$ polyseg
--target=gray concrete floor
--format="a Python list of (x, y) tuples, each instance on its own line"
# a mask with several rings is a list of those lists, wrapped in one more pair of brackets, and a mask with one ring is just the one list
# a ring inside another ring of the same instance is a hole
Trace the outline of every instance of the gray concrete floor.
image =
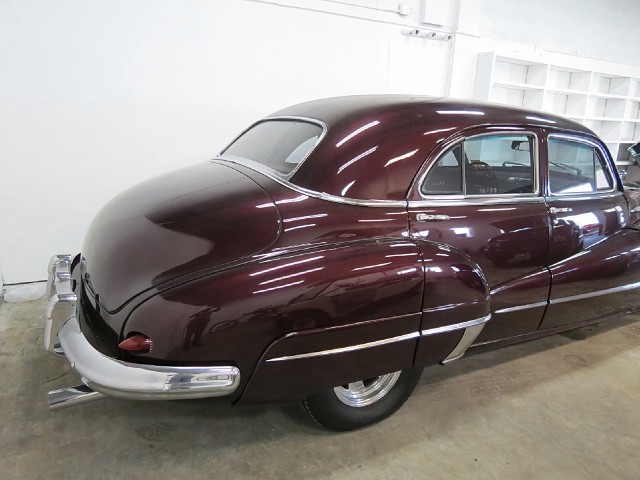
[(44, 300), (20, 304), (0, 303), (0, 367), (4, 386), (0, 394), (0, 479), (39, 479), (146, 478), (163, 479), (258, 478), (529, 479), (640, 479), (640, 315), (493, 351), (469, 356), (452, 365), (426, 369), (421, 382), (408, 403), (390, 419), (358, 432), (336, 434), (317, 429), (297, 406), (231, 407), (219, 399), (171, 402), (138, 402), (109, 399), (50, 413), (44, 396), (48, 390), (79, 383), (66, 361), (46, 354), (41, 348)]

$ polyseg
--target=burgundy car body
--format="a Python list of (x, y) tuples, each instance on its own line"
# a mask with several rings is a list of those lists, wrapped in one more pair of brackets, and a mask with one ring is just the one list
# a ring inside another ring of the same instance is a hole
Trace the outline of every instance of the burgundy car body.
[[(76, 317), (85, 338), (101, 354), (122, 364), (161, 367), (237, 367), (240, 379), (227, 394), (230, 402), (285, 401), (301, 399), (322, 389), (407, 368), (454, 360), (470, 348), (498, 345), (550, 334), (635, 310), (640, 304), (640, 240), (637, 191), (624, 191), (606, 147), (590, 130), (570, 120), (520, 109), (451, 100), (402, 96), (357, 96), (314, 101), (283, 109), (260, 122), (286, 120), (312, 123), (323, 128), (318, 143), (292, 173), (286, 175), (224, 151), (212, 161), (158, 177), (126, 191), (106, 205), (91, 225), (81, 254), (69, 262)], [(533, 139), (534, 189), (525, 194), (425, 195), (420, 191), (425, 176), (446, 150), (465, 139), (500, 134), (523, 134)], [(589, 194), (553, 195), (549, 188), (548, 142), (553, 136), (585, 142), (603, 155), (612, 187)], [(118, 348), (118, 343), (140, 332), (154, 342), (149, 353), (131, 353)]]

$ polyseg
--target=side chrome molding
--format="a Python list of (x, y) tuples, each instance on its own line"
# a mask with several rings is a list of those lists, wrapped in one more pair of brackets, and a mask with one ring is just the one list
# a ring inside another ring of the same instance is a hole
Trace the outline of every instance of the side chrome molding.
[(276, 362), (294, 360), (329, 355), (345, 353), (370, 348), (417, 338), (421, 336), (426, 336), (465, 329), (464, 333), (458, 344), (442, 363), (448, 363), (463, 356), (467, 349), (483, 329), (485, 324), (490, 320), (491, 315), (487, 315), (479, 318), (455, 324), (415, 332), (370, 342), (331, 349), (303, 353), (270, 358), (265, 362)]
[(543, 307), (547, 305), (547, 301), (540, 301), (542, 302), (537, 302), (529, 304), (515, 306), (513, 307), (509, 307), (501, 309), (495, 311), (496, 314), (504, 313), (508, 313), (518, 311), (539, 307)]
[(549, 303), (552, 305), (567, 302), (579, 300), (605, 295), (612, 294), (635, 289), (640, 288), (640, 282), (633, 283), (617, 287), (581, 294), (570, 296), (553, 299), (551, 299)]
[(464, 329), (472, 327), (479, 325), (483, 325), (490, 320), (491, 316), (489, 313), (489, 315), (475, 319), (464, 322), (434, 328), (422, 330), (420, 335), (425, 336)]
[(380, 340), (366, 343), (331, 349), (279, 357), (271, 358), (265, 361), (271, 362), (291, 360), (343, 353), (364, 349), (407, 340), (419, 337), (419, 332), (412, 332), (412, 333)]
[(454, 331), (464, 329), (464, 334), (456, 346), (452, 351), (441, 363), (446, 364), (450, 363), (462, 357), (466, 351), (476, 339), (483, 329), (486, 323), (492, 318), (490, 314), (483, 317), (451, 325), (424, 330), (421, 333), (422, 336), (426, 336), (441, 333)]

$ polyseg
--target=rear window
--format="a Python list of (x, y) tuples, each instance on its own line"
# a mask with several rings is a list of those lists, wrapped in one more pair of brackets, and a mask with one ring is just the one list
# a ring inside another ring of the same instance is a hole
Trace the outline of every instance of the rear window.
[(313, 123), (296, 120), (267, 120), (258, 123), (245, 132), (221, 153), (250, 160), (264, 165), (278, 172), (286, 175), (292, 172), (307, 156), (318, 142), (323, 131), (322, 127)]

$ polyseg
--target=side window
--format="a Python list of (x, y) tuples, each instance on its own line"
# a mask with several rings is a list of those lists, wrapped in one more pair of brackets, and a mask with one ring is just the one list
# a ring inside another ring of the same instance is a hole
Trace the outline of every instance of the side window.
[(521, 194), (534, 192), (535, 178), (533, 147), (535, 140), (534, 136), (505, 134), (474, 137), (467, 139), (451, 148), (438, 158), (430, 170), (421, 187), (422, 194), (427, 195), (460, 194), (470, 195)]
[(422, 193), (426, 195), (436, 195), (455, 194), (459, 195), (463, 194), (462, 179), (463, 168), (462, 163), (462, 142), (451, 148), (438, 158), (435, 164), (431, 169), (421, 187)]
[(614, 185), (612, 177), (599, 151), (591, 145), (572, 140), (550, 137), (548, 143), (549, 175), (549, 185), (551, 194), (590, 193), (611, 190)]

